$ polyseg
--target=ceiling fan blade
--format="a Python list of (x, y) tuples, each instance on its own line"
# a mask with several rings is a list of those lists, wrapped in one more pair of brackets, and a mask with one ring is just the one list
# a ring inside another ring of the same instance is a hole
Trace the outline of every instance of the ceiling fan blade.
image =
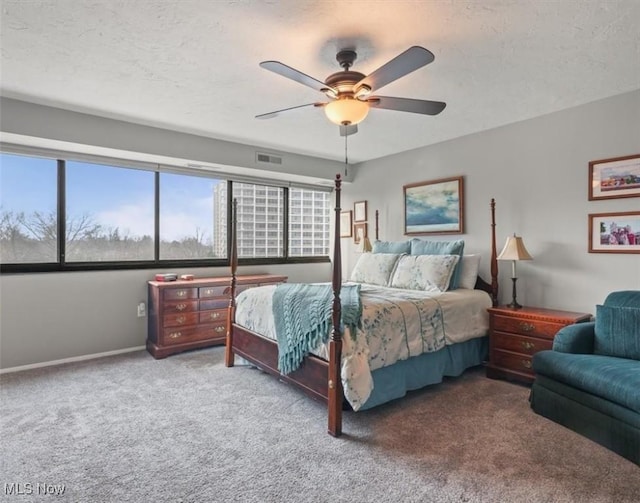
[(419, 46), (413, 46), (408, 49), (376, 70), (360, 81), (353, 88), (355, 92), (364, 85), (368, 87), (372, 90), (377, 90), (390, 83), (430, 63), (434, 60), (434, 55), (428, 50)]
[(260, 119), (269, 119), (275, 117), (281, 113), (284, 112), (310, 106), (321, 107), (327, 104), (325, 103), (319, 103), (310, 103), (287, 108), (263, 114), (257, 115), (256, 114), (255, 118)]
[(373, 96), (366, 100), (371, 107), (376, 108), (423, 114), (428, 115), (437, 115), (446, 107), (446, 103), (442, 102), (394, 97)]
[(340, 132), (340, 136), (344, 137), (345, 136), (349, 136), (357, 133), (358, 132), (358, 128), (356, 124), (352, 125), (340, 125), (339, 128)]
[(264, 61), (259, 64), (263, 68), (295, 81), (318, 91), (323, 92), (329, 89), (332, 89), (336, 95), (337, 94), (336, 90), (329, 87), (324, 83), (278, 61)]

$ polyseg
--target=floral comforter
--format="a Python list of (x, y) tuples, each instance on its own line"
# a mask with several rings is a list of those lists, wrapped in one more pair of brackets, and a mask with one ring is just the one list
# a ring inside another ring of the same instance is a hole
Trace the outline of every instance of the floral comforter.
[[(362, 326), (353, 337), (348, 331), (343, 336), (342, 366), (341, 373), (345, 397), (356, 411), (367, 401), (373, 388), (372, 371), (423, 353), (437, 351), (448, 345), (487, 335), (488, 329), (487, 307), (491, 307), (491, 300), (488, 294), (482, 291), (461, 289), (440, 293), (392, 288), (363, 284), (361, 288), (362, 313)], [(272, 310), (272, 297), (275, 285), (268, 285), (246, 290), (238, 295), (236, 306), (236, 323), (273, 340), (277, 340)], [(322, 345), (312, 352), (323, 358), (328, 358), (327, 345)]]

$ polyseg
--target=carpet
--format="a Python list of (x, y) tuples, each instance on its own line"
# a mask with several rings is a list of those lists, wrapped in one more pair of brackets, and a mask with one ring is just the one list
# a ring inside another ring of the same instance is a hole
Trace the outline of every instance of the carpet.
[(121, 502), (523, 502), (639, 502), (640, 467), (565, 428), (534, 414), (528, 406), (528, 387), (487, 379), (480, 368), (367, 412), (344, 412), (343, 437), (336, 439), (326, 433), (326, 407), (276, 379), (249, 366), (223, 367), (224, 349), (220, 347), (184, 353), (157, 361), (144, 351), (10, 374), (0, 375), (0, 501)]

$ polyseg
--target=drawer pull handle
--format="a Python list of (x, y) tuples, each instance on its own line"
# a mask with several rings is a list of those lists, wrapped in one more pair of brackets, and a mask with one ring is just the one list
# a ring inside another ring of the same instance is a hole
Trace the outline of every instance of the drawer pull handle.
[(535, 349), (535, 344), (530, 342), (522, 342), (522, 344), (523, 348), (528, 350), (531, 349)]
[(521, 322), (519, 325), (520, 325), (520, 329), (524, 332), (530, 332), (534, 330), (535, 329), (535, 325), (528, 323)]
[(187, 291), (185, 290), (180, 290), (176, 292), (176, 296), (182, 298), (187, 296)]
[(208, 296), (213, 294), (213, 290), (211, 289), (205, 289), (204, 291), (204, 295)]
[(522, 360), (522, 364), (525, 368), (530, 369), (531, 369), (532, 365), (530, 361), (528, 360)]
[(226, 329), (227, 328), (223, 326), (219, 326), (214, 328), (214, 331), (218, 333), (224, 332)]
[(181, 311), (182, 311), (187, 308), (187, 304), (183, 303), (176, 305), (176, 310)]
[(186, 320), (186, 316), (179, 316), (176, 318), (176, 322), (180, 324), (183, 324)]
[(181, 332), (173, 332), (169, 334), (169, 338), (174, 339), (176, 339), (182, 336)]
[(214, 320), (219, 318), (220, 317), (220, 313), (219, 312), (215, 312), (210, 314), (210, 319)]

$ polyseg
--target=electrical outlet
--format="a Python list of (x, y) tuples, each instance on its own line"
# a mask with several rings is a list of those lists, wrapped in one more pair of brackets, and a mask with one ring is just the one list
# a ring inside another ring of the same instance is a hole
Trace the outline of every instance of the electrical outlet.
[(140, 317), (145, 317), (146, 315), (146, 307), (144, 302), (140, 302), (137, 307), (137, 316)]

